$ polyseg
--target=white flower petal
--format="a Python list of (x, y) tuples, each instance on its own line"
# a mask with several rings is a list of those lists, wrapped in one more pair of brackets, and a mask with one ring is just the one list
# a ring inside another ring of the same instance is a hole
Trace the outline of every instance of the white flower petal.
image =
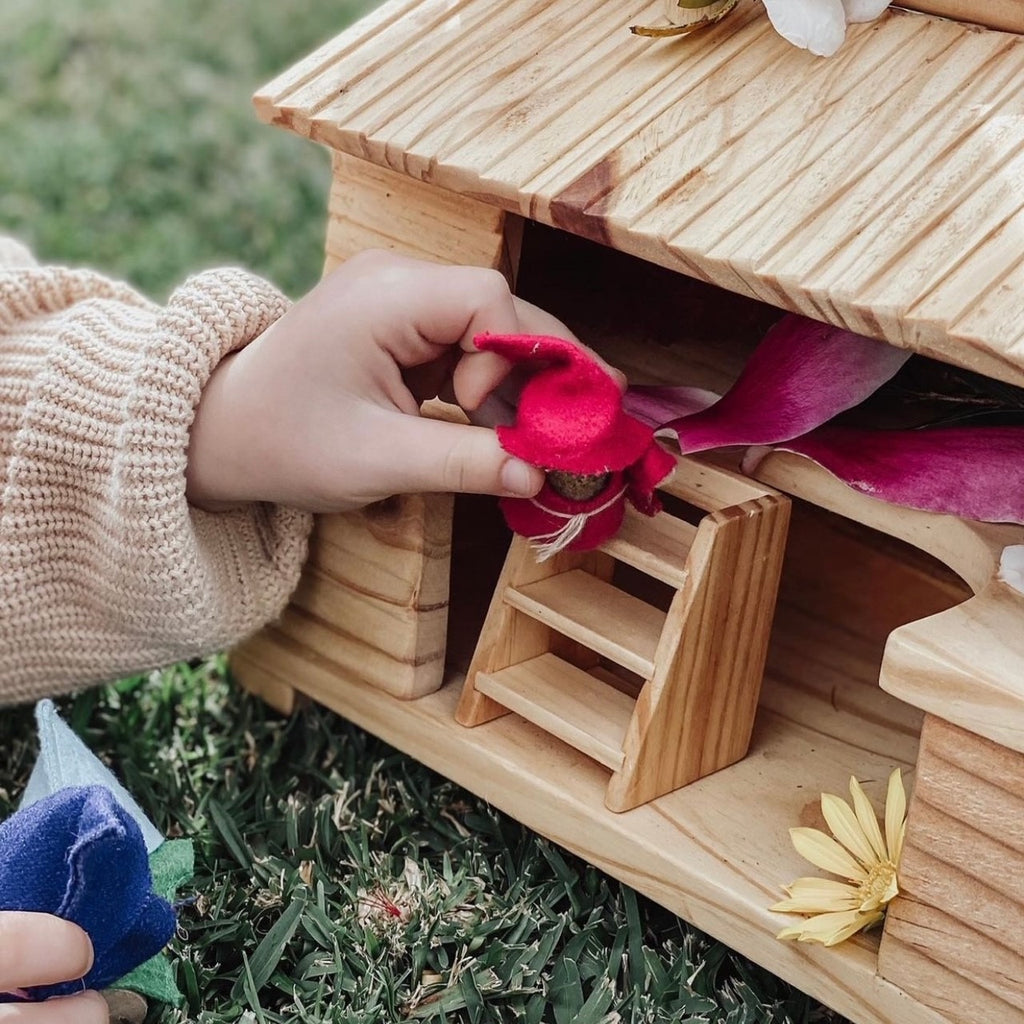
[(871, 845), (862, 828), (855, 813), (845, 801), (830, 793), (823, 793), (821, 800), (822, 812), (829, 827), (836, 839), (859, 860), (862, 865), (868, 867), (877, 860)]
[(775, 30), (789, 42), (818, 56), (830, 56), (838, 50), (845, 38), (846, 26), (846, 15), (841, 0), (764, 0), (767, 13)]
[(891, 0), (842, 0), (847, 23), (867, 22), (876, 19), (889, 7)]
[(888, 859), (888, 854), (879, 825), (877, 816), (861, 785), (855, 778), (851, 776), (850, 783), (850, 790), (857, 819), (875, 853), (877, 860), (882, 861)]
[(895, 769), (890, 775), (885, 807), (885, 822), (886, 842), (890, 860), (898, 867), (902, 848), (907, 809), (905, 792), (902, 782), (900, 769)]
[(52, 701), (45, 699), (36, 704), (35, 713), (38, 728), (40, 751), (22, 798), (21, 808), (27, 807), (63, 788), (72, 786), (101, 785), (110, 790), (116, 800), (141, 828), (147, 851), (151, 853), (165, 841), (165, 837), (149, 819), (138, 803), (118, 781), (111, 772), (62, 719)]
[(853, 881), (864, 881), (867, 877), (867, 872), (839, 843), (819, 830), (810, 828), (800, 827), (789, 829), (793, 844), (799, 854), (817, 867)]
[(1017, 591), (1024, 593), (1024, 545), (1012, 545), (1004, 548), (1001, 553), (998, 579), (1006, 583)]

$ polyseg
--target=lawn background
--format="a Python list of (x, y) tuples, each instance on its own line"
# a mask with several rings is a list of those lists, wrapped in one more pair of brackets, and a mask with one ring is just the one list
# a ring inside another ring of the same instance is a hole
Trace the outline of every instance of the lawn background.
[[(229, 685), (221, 657), (94, 689), (60, 705), (71, 724), (116, 770), (162, 830), (197, 841), (197, 872), (170, 955), (185, 1001), (181, 1009), (153, 1006), (149, 1022), (259, 1022), (521, 1021), (584, 1024), (686, 1020), (733, 1024), (842, 1024), (813, 1001), (457, 788), (320, 708), (282, 720)], [(0, 48), (0, 228), (26, 240), (43, 260), (87, 264), (132, 282), (159, 300), (190, 272), (224, 263), (247, 265), (298, 296), (320, 273), (328, 162), (325, 152), (255, 121), (248, 99), (254, 89), (345, 25), (367, 2), (164, 0), (8, 0)], [(36, 753), (30, 708), (0, 714), (0, 818), (13, 811)]]

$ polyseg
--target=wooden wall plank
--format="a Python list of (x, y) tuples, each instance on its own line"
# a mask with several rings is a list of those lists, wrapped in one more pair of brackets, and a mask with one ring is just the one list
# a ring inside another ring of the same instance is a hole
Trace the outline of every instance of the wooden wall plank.
[(930, 1005), (954, 1024), (1021, 1024), (1024, 1019), (1014, 1008), (982, 987), (921, 953), (916, 946), (887, 937), (883, 940), (881, 958), (884, 965), (898, 954), (900, 985), (906, 992), (921, 999), (921, 1004)]
[(957, 1020), (969, 1024), (1024, 1022), (1024, 754), (1011, 751), (933, 716), (927, 716), (922, 732), (917, 771), (899, 874), (900, 895), (889, 906), (879, 958), (880, 973), (935, 1009), (945, 1012), (957, 1005)]

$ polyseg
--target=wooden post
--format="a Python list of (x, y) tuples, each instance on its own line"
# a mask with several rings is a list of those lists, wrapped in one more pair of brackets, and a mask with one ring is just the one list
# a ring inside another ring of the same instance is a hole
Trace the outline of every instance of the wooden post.
[(879, 973), (928, 1006), (961, 1024), (1023, 1024), (1024, 1012), (1024, 755), (928, 714), (922, 733), (917, 773), (899, 874), (900, 895), (890, 904), (879, 954)]
[(688, 578), (673, 600), (655, 658), (655, 673), (641, 692), (625, 738), (623, 766), (611, 777), (606, 802), (611, 810), (626, 810), (738, 761), (748, 749), (760, 690), (782, 565), (790, 513), (790, 501), (783, 496), (767, 495), (710, 514), (698, 531), (690, 557)]
[[(336, 674), (341, 681), (363, 681), (406, 700), (436, 690), (442, 682), (447, 624), (453, 496), (447, 494), (399, 495), (358, 512), (318, 517), (311, 543), (310, 557), (293, 600), (280, 621), (239, 647), (232, 657), (232, 671), (242, 684), (287, 714), (294, 705), (294, 682), (284, 670), (275, 674), (276, 648), (284, 647)], [(522, 219), (468, 197), (458, 195), (336, 152), (329, 208), (325, 269), (329, 271), (354, 254), (368, 248), (381, 248), (436, 262), (483, 266), (501, 270), (512, 282), (517, 271), (522, 230)]]

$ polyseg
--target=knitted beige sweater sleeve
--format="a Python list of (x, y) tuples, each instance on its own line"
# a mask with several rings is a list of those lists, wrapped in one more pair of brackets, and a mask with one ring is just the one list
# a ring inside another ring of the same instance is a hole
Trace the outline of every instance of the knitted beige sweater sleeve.
[(161, 309), (128, 288), (90, 271), (35, 266), (25, 250), (0, 240), (0, 705), (23, 701), (223, 649), (278, 615), (297, 581), (311, 523), (308, 514), (261, 504), (215, 514), (189, 507), (184, 496), (188, 432), (202, 388), (220, 358), (255, 338), (286, 310), (286, 300), (269, 285), (240, 270), (212, 270), (188, 280)]

